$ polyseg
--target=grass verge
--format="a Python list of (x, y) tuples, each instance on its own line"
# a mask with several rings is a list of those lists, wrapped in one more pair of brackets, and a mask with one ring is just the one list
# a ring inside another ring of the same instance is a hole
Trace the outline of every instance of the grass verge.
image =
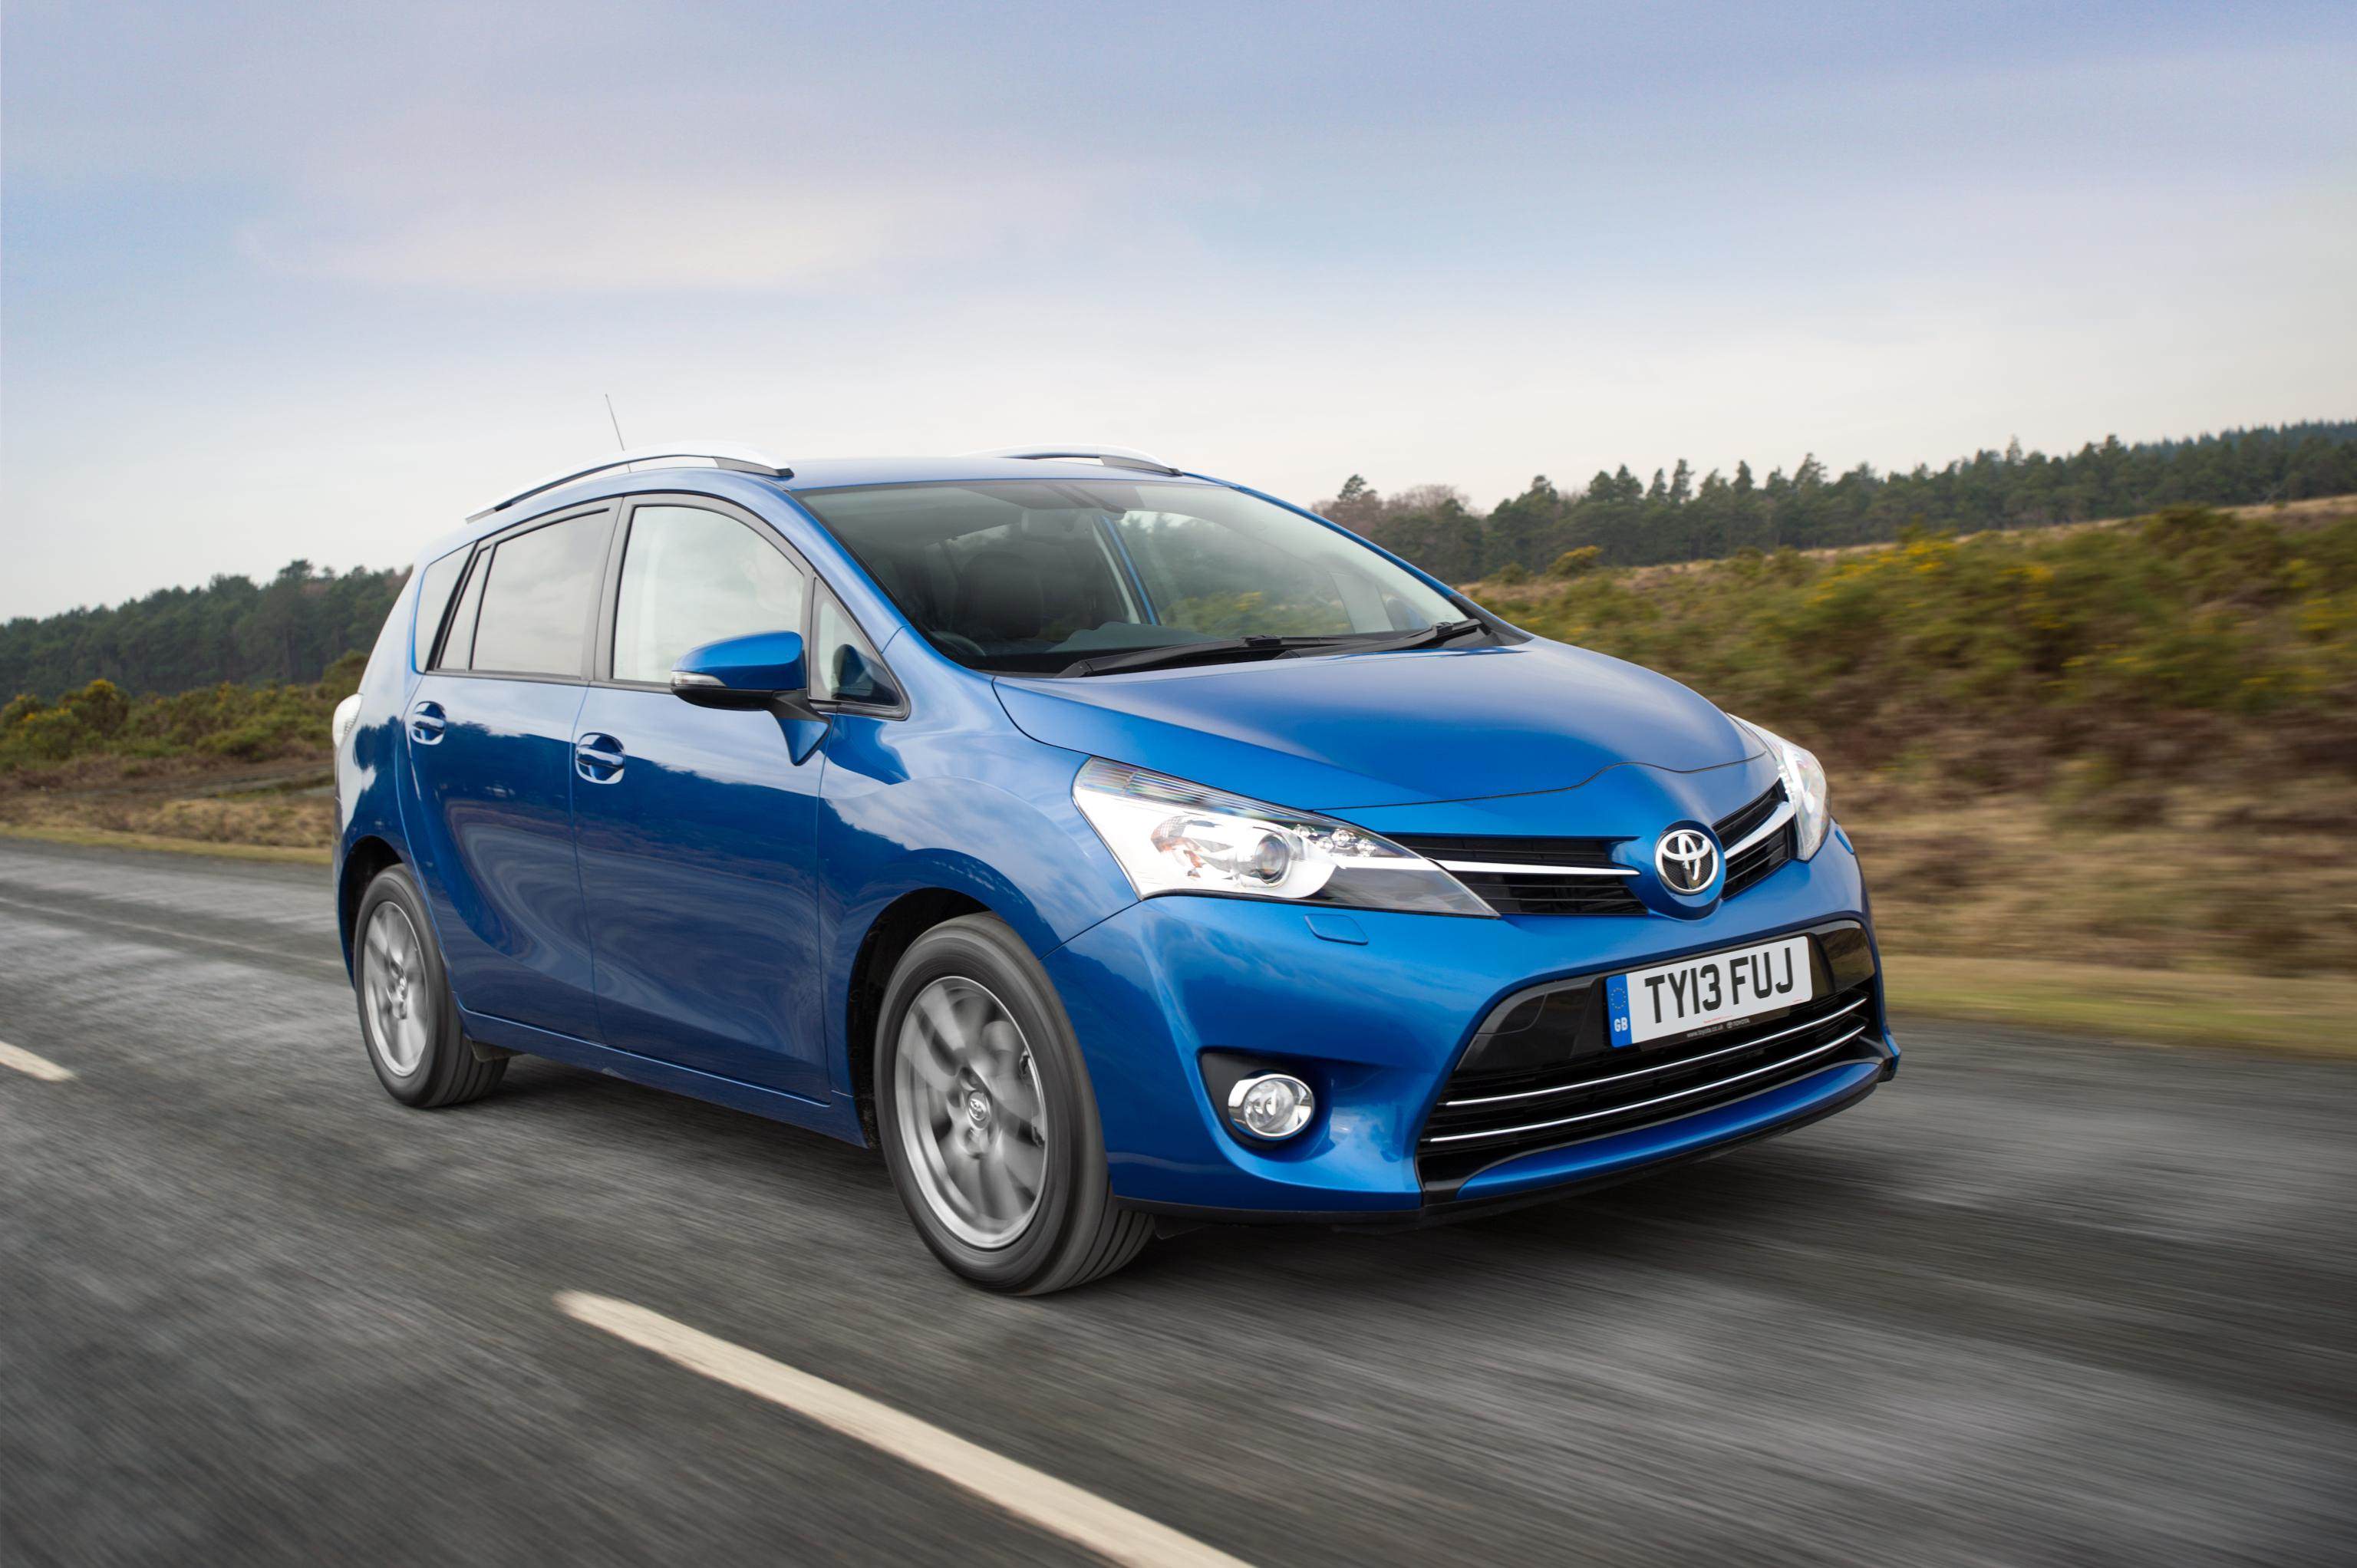
[(2243, 1047), (2309, 1056), (2357, 1058), (2357, 980), (2336, 976), (2276, 977), (2219, 972), (2142, 970), (2036, 961), (1918, 956), (1886, 952), (1887, 983), (1893, 1011), (1908, 1015), (2089, 1034), (2163, 1045)]
[(330, 861), (330, 852), (324, 847), (259, 844), (192, 839), (75, 826), (0, 823), (0, 837), (91, 847), (132, 849), (235, 859), (327, 866)]

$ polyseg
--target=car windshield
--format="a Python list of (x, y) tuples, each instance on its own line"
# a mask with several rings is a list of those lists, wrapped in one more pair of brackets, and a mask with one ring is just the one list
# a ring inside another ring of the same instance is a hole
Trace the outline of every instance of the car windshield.
[(1157, 662), (1143, 650), (1196, 646), (1203, 659), (1256, 657), (1275, 650), (1394, 642), (1424, 629), (1462, 624), (1469, 609), (1348, 534), (1253, 496), (1204, 482), (971, 481), (861, 487), (798, 494), (938, 649), (970, 667), (1011, 673), (1094, 673), (1090, 668)]

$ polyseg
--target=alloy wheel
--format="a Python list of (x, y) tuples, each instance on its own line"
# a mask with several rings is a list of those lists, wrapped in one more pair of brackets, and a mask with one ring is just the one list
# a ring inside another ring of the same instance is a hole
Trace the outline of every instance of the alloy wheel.
[(417, 1070), (430, 1038), (429, 1009), (433, 1004), (425, 973), (423, 947), (414, 926), (400, 905), (389, 900), (379, 904), (371, 918), (363, 941), (361, 965), (364, 1011), (371, 1047), (393, 1076), (406, 1079)]
[(898, 1134), (927, 1207), (951, 1233), (969, 1245), (989, 1251), (1005, 1247), (1019, 1237), (1038, 1211), (1044, 1185), (1049, 1130), (1033, 1055), (1019, 1026), (997, 997), (979, 983), (957, 975), (931, 981), (912, 1001), (901, 1020), (895, 1066)]

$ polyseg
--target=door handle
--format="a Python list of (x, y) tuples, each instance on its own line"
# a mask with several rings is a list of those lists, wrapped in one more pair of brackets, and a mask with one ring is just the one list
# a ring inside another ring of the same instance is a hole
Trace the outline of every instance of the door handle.
[(429, 700), (417, 703), (411, 712), (409, 728), (412, 739), (420, 744), (431, 745), (440, 742), (447, 726), (447, 716), (439, 703)]
[(626, 756), (620, 741), (608, 735), (594, 733), (576, 737), (575, 757), (576, 772), (585, 780), (595, 783), (608, 783), (615, 781), (620, 777), (626, 761)]

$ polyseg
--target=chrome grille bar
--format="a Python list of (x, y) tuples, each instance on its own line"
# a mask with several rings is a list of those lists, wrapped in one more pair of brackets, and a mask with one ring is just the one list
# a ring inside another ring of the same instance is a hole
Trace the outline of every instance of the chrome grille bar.
[(1753, 1078), (1783, 1070), (1825, 1054), (1853, 1041), (1865, 1032), (1866, 1025), (1860, 1022), (1836, 1039), (1774, 1063), (1651, 1099), (1534, 1123), (1430, 1137), (1423, 1141), (1427, 1146), (1508, 1137), (1564, 1127), (1602, 1118), (1611, 1117), (1715, 1091)]
[(1864, 1005), (1867, 998), (1861, 997), (1818, 1018), (1763, 1036), (1718, 1049), (1622, 1073), (1561, 1085), (1498, 1095), (1444, 1101), (1439, 1108), (1448, 1110), (1585, 1091), (1693, 1065), (1765, 1046), (1783, 1038), (1825, 1026)]
[(1435, 863), (1444, 869), (1453, 872), (1522, 875), (1555, 875), (1633, 877), (1641, 874), (1635, 868), (1614, 866), (1577, 866), (1511, 863), (1442, 860)]
[(1722, 861), (1729, 861), (1770, 838), (1774, 833), (1782, 830), (1794, 817), (1794, 808), (1790, 800), (1781, 801), (1768, 819), (1736, 844), (1722, 849)]

